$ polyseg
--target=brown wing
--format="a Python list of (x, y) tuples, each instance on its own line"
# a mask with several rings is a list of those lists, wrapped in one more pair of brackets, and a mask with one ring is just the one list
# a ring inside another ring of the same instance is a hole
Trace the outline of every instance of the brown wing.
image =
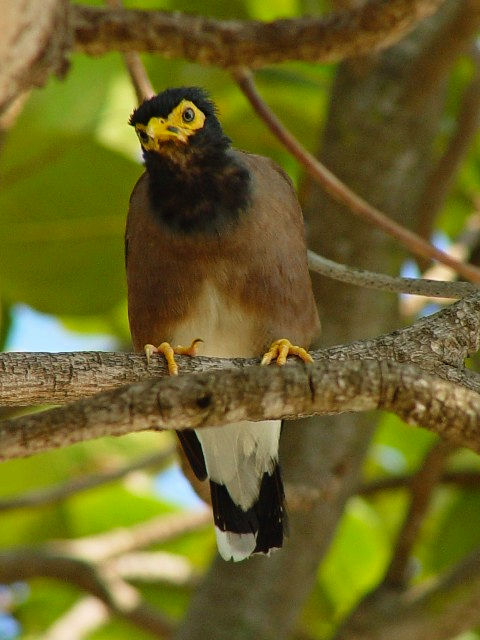
[(265, 343), (283, 337), (289, 338), (293, 343), (308, 347), (320, 333), (320, 324), (313, 294), (307, 260), (303, 215), (292, 182), (286, 173), (272, 160), (257, 155), (241, 153), (255, 179), (252, 192), (251, 223), (248, 237), (242, 250), (248, 255), (248, 265), (243, 283), (243, 301), (254, 308), (259, 318), (259, 334), (265, 333)]

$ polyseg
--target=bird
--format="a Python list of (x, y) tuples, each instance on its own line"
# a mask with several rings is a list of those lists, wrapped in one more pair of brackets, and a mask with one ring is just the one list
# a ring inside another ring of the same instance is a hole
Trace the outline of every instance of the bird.
[[(291, 179), (272, 159), (235, 149), (220, 124), (217, 108), (207, 92), (199, 87), (169, 88), (141, 103), (131, 114), (129, 124), (133, 126), (140, 142), (145, 169), (131, 193), (125, 236), (129, 323), (134, 350), (145, 353), (149, 362), (156, 352), (165, 355), (171, 375), (179, 373), (175, 353), (194, 355), (202, 342), (202, 355), (214, 357), (263, 357), (262, 364), (283, 364), (291, 353), (308, 363), (312, 359), (307, 350), (319, 332), (320, 325), (308, 270), (303, 216)], [(282, 547), (287, 524), (285, 497), (278, 457), (281, 421), (241, 422), (220, 427), (177, 430), (178, 439), (197, 479), (209, 481), (218, 552), (226, 560), (241, 561), (255, 554), (267, 554)]]

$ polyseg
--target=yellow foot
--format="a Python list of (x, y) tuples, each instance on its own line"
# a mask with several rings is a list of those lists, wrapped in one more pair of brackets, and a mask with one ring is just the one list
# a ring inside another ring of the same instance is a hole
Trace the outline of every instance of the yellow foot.
[(288, 355), (295, 355), (302, 359), (305, 362), (309, 363), (314, 362), (308, 351), (301, 347), (292, 345), (288, 339), (280, 339), (275, 341), (271, 344), (270, 348), (264, 355), (261, 362), (261, 365), (269, 365), (275, 358), (277, 365), (285, 365)]
[(204, 341), (198, 338), (196, 338), (189, 347), (184, 347), (179, 345), (173, 348), (171, 346), (168, 342), (163, 342), (157, 347), (151, 344), (146, 344), (144, 347), (145, 354), (147, 359), (147, 364), (150, 364), (151, 356), (155, 353), (162, 353), (165, 357), (170, 375), (178, 375), (178, 366), (174, 358), (174, 354), (195, 356), (197, 348), (199, 343)]

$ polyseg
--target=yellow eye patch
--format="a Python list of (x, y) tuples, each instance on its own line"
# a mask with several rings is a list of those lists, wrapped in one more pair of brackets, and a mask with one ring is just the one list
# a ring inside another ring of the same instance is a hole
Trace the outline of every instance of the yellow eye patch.
[(195, 104), (190, 101), (184, 99), (178, 104), (166, 118), (151, 117), (147, 125), (137, 124), (135, 127), (136, 132), (143, 147), (147, 150), (159, 151), (162, 142), (172, 140), (187, 144), (189, 137), (204, 126), (206, 116)]

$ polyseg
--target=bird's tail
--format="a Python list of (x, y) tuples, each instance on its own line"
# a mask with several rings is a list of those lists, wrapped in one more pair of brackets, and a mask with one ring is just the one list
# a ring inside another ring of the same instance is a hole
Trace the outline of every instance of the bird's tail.
[(271, 473), (264, 472), (261, 482), (257, 500), (246, 510), (234, 503), (225, 485), (219, 484), (210, 479), (210, 486), (218, 550), (221, 556), (226, 560), (240, 561), (255, 553), (268, 554), (273, 550), (282, 547), (286, 523), (286, 515), (283, 484), (279, 467), (276, 463)]

